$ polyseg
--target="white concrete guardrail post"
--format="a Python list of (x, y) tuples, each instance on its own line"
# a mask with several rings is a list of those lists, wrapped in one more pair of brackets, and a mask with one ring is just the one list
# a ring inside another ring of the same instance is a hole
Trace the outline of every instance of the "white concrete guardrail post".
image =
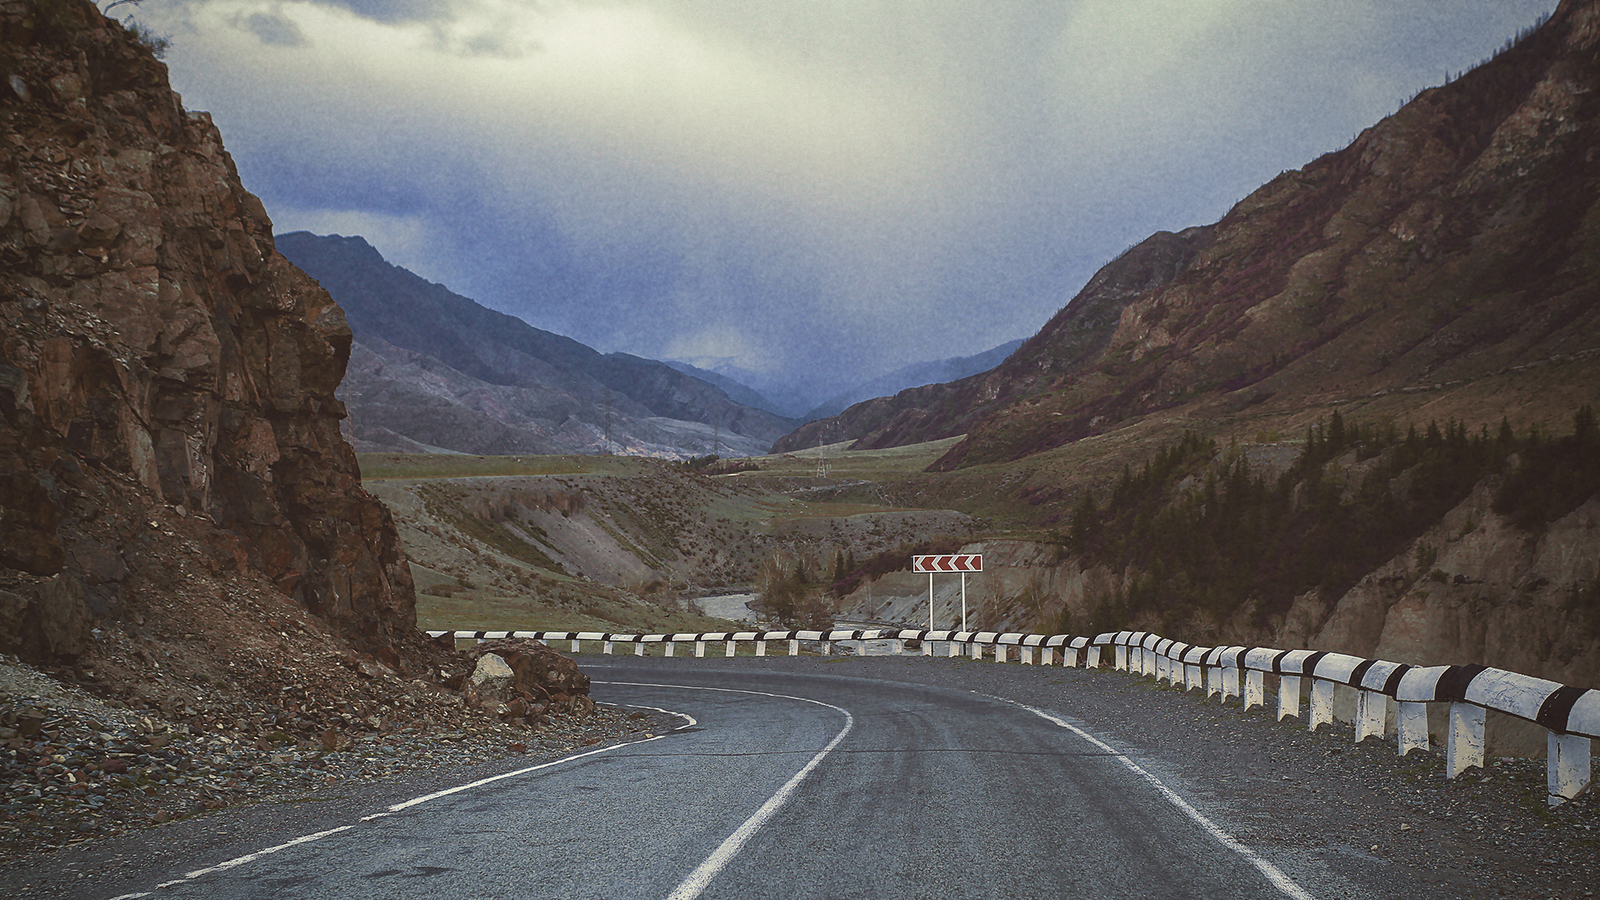
[(1480, 666), (1451, 666), (1439, 677), (1435, 689), (1437, 699), (1450, 702), (1447, 725), (1446, 778), (1453, 779), (1470, 768), (1483, 766), (1485, 759), (1485, 740), (1486, 708), (1466, 701), (1470, 684), (1488, 667)]
[(1398, 753), (1403, 756), (1413, 750), (1428, 751), (1430, 744), (1427, 710), (1427, 704), (1438, 699), (1438, 681), (1452, 667), (1444, 666), (1428, 667), (1410, 667), (1402, 673), (1394, 692), (1398, 704), (1397, 727)]
[(1396, 716), (1397, 738), (1400, 756), (1405, 756), (1413, 750), (1427, 751), (1429, 747), (1429, 734), (1427, 712), (1427, 704), (1420, 702), (1398, 702)]
[(1322, 724), (1331, 724), (1334, 720), (1334, 682), (1313, 677), (1308, 720), (1308, 729), (1314, 731)]
[(1363, 690), (1358, 694), (1358, 704), (1355, 739), (1356, 744), (1370, 737), (1377, 737), (1381, 739), (1385, 736), (1387, 723), (1388, 698), (1379, 692)]
[(1486, 709), (1461, 701), (1450, 703), (1447, 737), (1446, 778), (1453, 779), (1469, 768), (1482, 766), (1484, 762)]
[(1280, 680), (1278, 717), (1279, 721), (1287, 717), (1300, 717), (1299, 706), (1301, 687), (1299, 676), (1281, 675)]
[(1575, 798), (1589, 786), (1592, 772), (1591, 753), (1591, 739), (1585, 735), (1559, 734), (1553, 730), (1547, 732), (1547, 771), (1548, 805), (1553, 807), (1564, 801)]

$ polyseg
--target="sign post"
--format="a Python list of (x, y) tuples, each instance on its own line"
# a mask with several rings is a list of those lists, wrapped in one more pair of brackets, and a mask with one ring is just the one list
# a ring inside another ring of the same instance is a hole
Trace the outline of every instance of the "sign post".
[(961, 631), (967, 631), (966, 573), (971, 572), (982, 572), (982, 558), (981, 554), (949, 554), (945, 555), (916, 555), (913, 559), (913, 572), (927, 572), (929, 576), (929, 631), (934, 629), (933, 608), (934, 600), (933, 575), (937, 572), (955, 572), (962, 574), (962, 612)]

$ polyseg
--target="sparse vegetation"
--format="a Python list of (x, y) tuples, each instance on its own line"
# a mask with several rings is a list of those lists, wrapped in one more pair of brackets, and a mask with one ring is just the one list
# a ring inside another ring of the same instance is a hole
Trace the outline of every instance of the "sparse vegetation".
[(812, 583), (804, 558), (797, 554), (780, 552), (774, 554), (762, 563), (757, 582), (757, 607), (785, 629), (827, 629), (832, 627), (831, 611), (823, 599), (821, 587)]
[[(1168, 630), (1231, 619), (1243, 609), (1258, 626), (1285, 612), (1295, 597), (1318, 590), (1327, 599), (1342, 595), (1363, 575), (1396, 556), (1479, 485), (1499, 483), (1495, 508), (1529, 532), (1563, 516), (1600, 490), (1600, 438), (1589, 406), (1575, 415), (1573, 435), (1550, 441), (1534, 428), (1520, 438), (1505, 421), (1493, 436), (1486, 426), (1474, 435), (1459, 421), (1401, 432), (1392, 424), (1346, 423), (1338, 413), (1308, 430), (1298, 460), (1275, 480), (1252, 470), (1245, 454), (1219, 451), (1215, 442), (1191, 433), (1161, 448), (1137, 470), (1126, 466), (1102, 509), (1086, 493), (1058, 541), (1088, 565), (1127, 575), (1103, 580), (1086, 593), (1089, 621), (1059, 620), (1061, 630), (1107, 631), (1155, 621)], [(1423, 541), (1413, 550), (1417, 572), (1433, 573), (1438, 549)], [(1476, 528), (1469, 520), (1458, 537)]]

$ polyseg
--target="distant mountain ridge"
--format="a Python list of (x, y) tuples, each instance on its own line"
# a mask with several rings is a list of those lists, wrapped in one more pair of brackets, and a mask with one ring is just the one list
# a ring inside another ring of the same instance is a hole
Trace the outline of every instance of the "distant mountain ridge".
[(808, 412), (804, 418), (811, 420), (837, 415), (856, 403), (880, 397), (891, 396), (909, 388), (954, 381), (992, 369), (1023, 344), (1023, 339), (1016, 339), (981, 353), (913, 364), (853, 387), (836, 395)]
[(810, 422), (775, 443), (773, 452), (786, 452), (815, 445), (850, 440), (856, 449), (878, 449), (963, 435), (981, 419), (1013, 398), (1039, 389), (1042, 376), (1063, 377), (1092, 363), (1110, 340), (1124, 306), (1137, 295), (1168, 283), (1184, 270), (1212, 235), (1211, 227), (1196, 227), (1177, 234), (1159, 231), (1102, 268), (1049, 324), (991, 369), (952, 382), (922, 386), (857, 403), (835, 417)]
[(388, 262), (364, 238), (296, 232), (275, 238), (280, 251), (329, 290), (344, 311), (356, 340), (349, 371), (339, 393), (350, 411), (349, 433), (359, 449), (432, 450), (478, 453), (619, 453), (671, 457), (760, 454), (796, 423), (767, 411), (737, 403), (721, 388), (656, 361), (619, 353), (603, 354), (575, 340), (538, 329), (514, 317), (496, 312)]
[(775, 450), (812, 445), (824, 431), (861, 448), (892, 446), (967, 434), (934, 468), (947, 469), (1022, 458), (1153, 417), (1249, 430), (1314, 421), (1338, 403), (1396, 419), (1457, 418), (1471, 422), (1560, 422), (1600, 396), (1600, 20), (1600, 5), (1592, 0), (1564, 0), (1548, 21), (1449, 84), (1427, 90), (1340, 150), (1279, 176), (1241, 201), (1217, 224), (1148, 240), (1108, 265), (1033, 338), (991, 373), (860, 404), (833, 419), (808, 424), (777, 443)]
[(757, 390), (734, 378), (718, 372), (708, 370), (680, 360), (661, 360), (664, 364), (682, 373), (707, 382), (721, 389), (734, 401), (743, 405), (767, 411), (784, 418), (789, 418), (778, 405)]

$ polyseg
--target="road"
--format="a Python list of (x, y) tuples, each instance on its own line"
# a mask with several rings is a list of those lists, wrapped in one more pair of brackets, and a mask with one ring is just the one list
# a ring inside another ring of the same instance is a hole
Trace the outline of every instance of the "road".
[(473, 787), (442, 785), (422, 796), (369, 809), (330, 809), (321, 821), (299, 819), (288, 830), (242, 827), (238, 838), (218, 839), (179, 871), (138, 873), (144, 884), (115, 896), (170, 898), (414, 897), (625, 898), (1161, 896), (1247, 898), (1396, 896), (1406, 894), (1396, 872), (1373, 871), (1366, 860), (1332, 868), (1281, 847), (1248, 846), (1156, 761), (1125, 753), (1072, 718), (1069, 709), (1022, 705), (970, 689), (955, 666), (943, 684), (910, 684), (868, 659), (833, 667), (813, 661), (792, 672), (731, 662), (618, 657), (585, 659), (599, 701), (675, 711), (684, 727), (642, 742), (591, 752)]

